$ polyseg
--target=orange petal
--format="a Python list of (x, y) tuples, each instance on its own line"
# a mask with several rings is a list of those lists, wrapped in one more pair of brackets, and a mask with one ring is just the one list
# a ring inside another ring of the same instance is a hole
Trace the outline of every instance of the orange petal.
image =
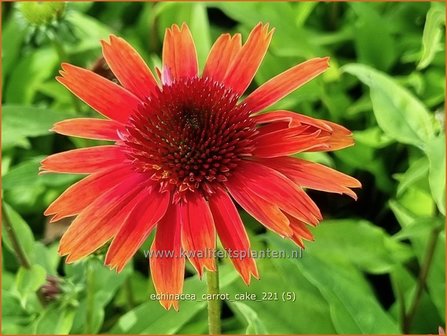
[(269, 229), (283, 237), (289, 237), (293, 235), (293, 232), (290, 227), (287, 217), (283, 214), (278, 205), (270, 203), (249, 190), (248, 190), (244, 184), (241, 184), (241, 180), (233, 175), (225, 184), (231, 195), (241, 207), (262, 224)]
[(274, 204), (291, 215), (307, 223), (313, 224), (317, 224), (322, 218), (320, 211), (316, 205), (306, 193), (292, 181), (279, 172), (260, 163), (249, 161), (244, 161), (238, 165), (238, 172), (234, 173), (232, 178), (238, 181), (243, 187), (246, 192), (254, 193), (269, 203)]
[(333, 131), (330, 135), (329, 140), (327, 143), (329, 146), (328, 150), (332, 151), (342, 149), (354, 145), (354, 140), (351, 131), (340, 125), (329, 121), (323, 121), (333, 129)]
[(100, 146), (77, 149), (67, 151), (51, 155), (44, 159), (41, 163), (40, 169), (41, 173), (53, 172), (58, 173), (87, 174), (91, 174), (115, 165), (126, 160), (126, 157), (120, 148), (114, 145), (109, 145), (105, 146)]
[(293, 181), (300, 186), (312, 189), (348, 195), (357, 200), (356, 194), (349, 188), (361, 188), (361, 183), (354, 178), (330, 168), (323, 165), (292, 157), (279, 157), (272, 159), (264, 159), (260, 160), (263, 164), (279, 171), (288, 177)]
[(216, 246), (216, 236), (212, 214), (207, 203), (202, 195), (193, 195), (189, 197), (186, 203), (181, 205), (182, 235), (182, 246), (190, 261), (197, 271), (201, 278), (204, 266), (207, 270), (215, 271), (215, 259), (213, 253)]
[(147, 99), (155, 89), (157, 87), (157, 83), (152, 73), (144, 61), (135, 49), (123, 39), (112, 35), (110, 37), (110, 43), (102, 40), (103, 54), (110, 68), (123, 86), (142, 100)]
[(257, 124), (261, 125), (267, 123), (277, 123), (284, 122), (288, 123), (288, 127), (295, 127), (303, 125), (308, 125), (316, 127), (329, 132), (333, 132), (333, 130), (327, 122), (319, 119), (314, 118), (298, 113), (290, 111), (284, 110), (278, 110), (262, 114), (257, 115), (252, 117)]
[(128, 118), (137, 108), (141, 101), (130, 92), (118, 85), (88, 70), (65, 63), (63, 63), (61, 72), (62, 77), (56, 77), (57, 80), (65, 86), (73, 93), (98, 112), (109, 118), (122, 122), (126, 122)]
[(52, 202), (44, 213), (46, 216), (51, 215), (56, 215), (49, 221), (51, 222), (80, 213), (83, 209), (87, 207), (101, 194), (108, 191), (121, 181), (128, 177), (131, 172), (128, 167), (118, 166), (114, 166), (107, 169), (88, 176), (66, 189), (56, 200)]
[(232, 38), (230, 34), (222, 34), (216, 41), (211, 49), (206, 62), (202, 77), (208, 77), (213, 79), (219, 82), (223, 82), (233, 60), (242, 47), (241, 42), (241, 34), (235, 34)]
[(160, 193), (156, 187), (144, 189), (134, 201), (137, 204), (113, 240), (106, 255), (105, 264), (112, 268), (116, 268), (119, 273), (122, 270), (129, 260), (137, 251), (147, 238), (152, 230), (160, 219), (165, 215), (170, 199), (170, 195), (168, 192)]
[(193, 39), (190, 31), (187, 25), (183, 23), (180, 29), (175, 23), (171, 28), (166, 29), (163, 46), (163, 83), (171, 81), (165, 80), (166, 70), (172, 76), (172, 80), (183, 78), (190, 78), (198, 76), (198, 64), (197, 55)]
[(325, 71), (328, 67), (328, 63), (329, 57), (323, 58), (315, 58), (297, 65), (271, 79), (259, 87), (243, 101), (247, 105), (247, 109), (254, 113), (258, 112), (270, 106), (301, 86)]
[(328, 137), (321, 136), (321, 130), (315, 130), (311, 133), (303, 133), (308, 129), (305, 127), (294, 127), (292, 128), (285, 128), (266, 133), (261, 130), (256, 137), (256, 147), (252, 154), (258, 157), (269, 158), (289, 155), (307, 151), (308, 151), (314, 148), (325, 148), (328, 138)]
[(234, 58), (228, 71), (224, 83), (227, 86), (231, 88), (240, 95), (242, 95), (250, 84), (256, 73), (267, 51), (273, 34), (273, 30), (268, 31), (268, 24), (263, 25), (260, 22), (251, 32), (246, 42)]
[[(290, 143), (291, 131), (286, 131), (287, 128), (305, 127), (299, 136), (311, 136), (318, 131), (319, 133), (317, 137), (321, 144), (306, 148), (305, 151), (332, 151), (348, 147), (354, 145), (354, 140), (352, 136), (352, 132), (342, 126), (332, 122), (320, 119), (312, 118), (298, 113), (282, 110), (274, 111), (259, 115), (253, 117), (260, 127), (258, 137), (269, 134), (274, 135), (273, 132), (277, 132), (275, 136), (280, 137), (285, 141), (284, 137), (288, 138)], [(267, 143), (267, 146), (272, 146), (276, 148), (279, 146), (277, 139), (274, 141), (271, 137), (271, 144)], [(283, 155), (295, 154), (293, 152), (283, 152)], [(262, 157), (268, 157), (264, 155)]]
[(255, 278), (259, 278), (258, 272), (255, 261), (251, 256), (250, 244), (249, 239), (241, 219), (233, 202), (225, 191), (218, 189), (209, 200), (209, 204), (214, 220), (217, 232), (224, 248), (230, 253), (229, 256), (235, 267), (246, 284), (249, 285), (252, 274)]
[(305, 248), (303, 241), (304, 238), (304, 240), (313, 241), (313, 236), (309, 229), (307, 227), (306, 223), (303, 222), (287, 214), (285, 214), (289, 220), (290, 221), (290, 225), (293, 231), (293, 235), (291, 238), (295, 243), (303, 249)]
[(133, 200), (141, 189), (142, 178), (138, 175), (131, 175), (112, 189), (101, 195), (79, 214), (62, 237), (60, 242), (59, 251), (59, 255), (68, 255), (66, 262), (72, 262), (80, 259), (91, 253), (103, 245), (116, 234), (131, 210), (136, 205)]
[(113, 120), (107, 119), (85, 118), (78, 118), (74, 119), (69, 119), (58, 122), (53, 126), (52, 131), (64, 135), (99, 140), (109, 140), (114, 141), (119, 140), (118, 131), (124, 128), (122, 124)]
[(178, 310), (178, 301), (174, 296), (182, 293), (184, 277), (185, 260), (181, 253), (181, 223), (180, 212), (177, 205), (171, 205), (163, 219), (158, 223), (155, 237), (151, 249), (150, 265), (151, 275), (157, 294), (161, 296), (160, 302), (164, 308), (168, 310), (173, 306), (175, 310)]

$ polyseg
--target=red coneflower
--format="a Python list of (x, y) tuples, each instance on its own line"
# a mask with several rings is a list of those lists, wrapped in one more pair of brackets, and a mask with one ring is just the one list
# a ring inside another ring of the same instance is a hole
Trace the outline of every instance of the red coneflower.
[[(242, 96), (252, 80), (268, 48), (273, 32), (267, 25), (257, 24), (243, 45), (240, 34), (220, 36), (212, 48), (200, 77), (195, 46), (187, 24), (166, 29), (163, 50), (163, 65), (157, 80), (139, 55), (127, 42), (115, 36), (102, 43), (104, 57), (120, 84), (114, 83), (90, 71), (63, 63), (61, 76), (56, 79), (107, 119), (71, 119), (57, 123), (52, 130), (63, 135), (110, 141), (114, 144), (73, 150), (49, 156), (42, 163), (42, 172), (90, 174), (69, 188), (49, 206), (44, 215), (53, 215), (52, 221), (71, 216), (77, 216), (61, 240), (59, 253), (66, 256), (67, 263), (79, 260), (111, 240), (104, 264), (120, 272), (155, 227), (156, 232), (151, 251), (150, 268), (156, 291), (160, 294), (178, 294), (182, 292), (185, 262), (184, 251), (200, 276), (204, 269), (215, 270), (215, 259), (199, 251), (213, 251), (216, 246), (216, 232), (225, 248), (234, 251), (250, 251), (250, 243), (234, 201), (269, 229), (303, 246), (302, 239), (312, 239), (307, 224), (316, 225), (322, 218), (320, 211), (302, 188), (308, 188), (357, 196), (350, 188), (361, 187), (356, 179), (321, 165), (289, 156), (300, 152), (337, 150), (353, 144), (352, 133), (340, 125), (287, 111), (260, 112), (327, 69), (328, 58), (315, 58), (294, 67), (268, 81), (242, 100)], [(258, 278), (258, 272), (254, 261), (248, 253), (244, 258), (235, 258), (231, 261), (247, 285), (252, 275)], [(165, 308), (179, 308), (176, 299), (160, 301)], [(164, 256), (159, 251), (171, 251)]]

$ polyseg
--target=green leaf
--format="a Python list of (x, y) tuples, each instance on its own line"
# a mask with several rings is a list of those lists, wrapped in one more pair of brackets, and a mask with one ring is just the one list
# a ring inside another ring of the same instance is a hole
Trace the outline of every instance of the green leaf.
[(407, 90), (399, 85), (391, 78), (387, 75), (365, 65), (357, 64), (347, 64), (342, 69), (346, 72), (355, 76), (362, 82), (370, 87), (370, 94), (373, 105), (373, 110), (379, 127), (390, 137), (400, 142), (417, 146), (423, 149), (426, 142), (432, 137), (434, 132), (431, 118), (429, 113), (423, 104)]
[[(281, 259), (257, 259), (256, 261), (260, 276), (260, 281), (253, 279), (248, 288), (240, 278), (222, 291), (228, 293), (232, 302), (240, 302), (250, 307), (257, 314), (267, 330), (272, 334), (332, 334), (336, 332), (330, 317), (329, 304), (321, 294), (320, 290), (306, 279), (301, 272), (292, 272), (294, 267), (289, 260)], [(293, 293), (297, 300), (282, 301), (282, 293)], [(236, 295), (249, 294), (250, 298), (236, 298)], [(255, 301), (250, 297), (255, 294)], [(273, 248), (269, 244), (269, 249)]]
[[(373, 174), (376, 180), (376, 187), (389, 194), (392, 190), (393, 182), (388, 174), (383, 160), (378, 160), (378, 155), (376, 150), (358, 141), (354, 146), (335, 152), (335, 156), (351, 167), (367, 171)], [(368, 162), (367, 166), (364, 162)]]
[[(120, 289), (114, 299), (114, 304), (120, 307), (129, 307), (130, 304), (138, 304), (146, 302), (149, 295), (150, 286), (150, 282), (148, 281), (147, 276), (142, 274), (138, 272), (132, 272), (129, 276), (125, 283)], [(128, 297), (131, 296), (131, 299)]]
[[(246, 31), (251, 30), (259, 21), (268, 22), (271, 27), (275, 27), (275, 32), (271, 44), (270, 49), (277, 56), (292, 56), (296, 58), (298, 56), (304, 59), (326, 54), (319, 45), (314, 44), (312, 40), (308, 38), (308, 32), (297, 25), (295, 15), (294, 4), (287, 2), (279, 2), (275, 3), (275, 10), (272, 10), (270, 3), (264, 2), (241, 2), (237, 3), (227, 2), (217, 2), (212, 4), (220, 9), (227, 15), (233, 19), (243, 24)], [(248, 36), (248, 34), (243, 35)]]
[(11, 72), (10, 77), (6, 85), (5, 100), (9, 104), (31, 104), (33, 101), (39, 86), (52, 75), (56, 67), (58, 60), (56, 53), (53, 49), (47, 48), (40, 48), (15, 60), (14, 68)]
[(2, 186), (4, 190), (8, 190), (21, 187), (26, 187), (30, 188), (34, 186), (42, 185), (51, 186), (63, 186), (73, 182), (79, 179), (79, 177), (72, 175), (67, 175), (63, 174), (57, 175), (38, 175), (40, 163), (45, 157), (43, 156), (38, 156), (26, 161), (24, 161), (18, 164), (8, 171), (8, 173), (3, 177)]
[(378, 149), (383, 148), (387, 146), (392, 143), (392, 139), (382, 132), (381, 128), (376, 127), (372, 127), (361, 131), (357, 131), (353, 132), (355, 140), (369, 147)]
[[(17, 293), (8, 288), (8, 290), (2, 289), (2, 327), (2, 334), (33, 334), (32, 323), (35, 317), (25, 309), (21, 304), (19, 299)], [(5, 273), (4, 271), (2, 274), (2, 282), (4, 281), (3, 277)]]
[(444, 222), (440, 219), (426, 218), (422, 218), (417, 220), (414, 224), (403, 227), (402, 229), (393, 236), (396, 239), (402, 240), (405, 239), (414, 238), (425, 234), (428, 228), (435, 228), (436, 226), (440, 227)]
[(67, 51), (69, 53), (79, 53), (94, 49), (100, 50), (100, 45), (99, 41), (102, 39), (106, 39), (113, 31), (107, 26), (103, 24), (98, 20), (90, 16), (81, 13), (77, 11), (71, 11), (67, 18), (67, 19), (74, 28), (75, 36), (80, 40), (75, 44), (68, 46)]
[[(125, 333), (136, 334), (176, 334), (179, 329), (189, 321), (200, 311), (206, 307), (206, 301), (201, 298), (205, 291), (206, 286), (204, 281), (199, 280), (197, 276), (192, 277), (185, 281), (183, 293), (188, 294), (195, 295), (195, 299), (184, 300), (180, 302), (180, 308), (177, 313), (172, 309), (168, 312), (161, 306), (158, 300), (150, 299), (144, 303), (120, 317), (117, 324), (108, 332), (114, 334), (121, 334)], [(222, 267), (220, 271), (221, 275), (221, 287), (223, 288), (236, 279), (236, 274), (232, 268), (230, 273), (227, 268)]]
[(18, 20), (12, 17), (8, 21), (3, 28), (2, 37), (2, 82), (5, 83), (5, 79), (14, 67), (14, 65), (17, 61), (17, 56), (19, 55), (22, 44), (25, 37), (25, 30), (23, 26), (19, 24)]
[(299, 27), (303, 26), (309, 16), (313, 11), (315, 7), (320, 3), (316, 2), (299, 2), (298, 4), (297, 2), (296, 13), (296, 17), (295, 21), (298, 27)]
[[(407, 310), (409, 304), (414, 298), (416, 284), (416, 280), (413, 274), (407, 270), (403, 265), (396, 265), (395, 269), (390, 273), (391, 277), (392, 285), (396, 301), (390, 308), (390, 312), (402, 323), (402, 312), (401, 314), (402, 304)], [(411, 324), (410, 334), (430, 334), (435, 326), (444, 324), (428, 294), (424, 292), (419, 302), (417, 310)]]
[[(435, 226), (445, 222), (445, 217), (440, 218), (436, 217), (430, 218), (418, 216), (410, 211), (399, 202), (392, 200), (390, 206), (399, 223), (406, 231), (413, 230), (413, 226), (419, 226), (417, 234), (409, 236), (411, 243), (420, 265), (425, 261), (428, 241), (432, 231), (436, 230)], [(431, 299), (437, 308), (440, 316), (445, 316), (446, 307), (445, 306), (445, 251), (446, 247), (445, 230), (438, 235), (436, 250), (435, 249), (429, 274), (428, 273), (427, 283)], [(421, 225), (425, 230), (420, 227)]]
[(427, 145), (425, 151), (429, 161), (429, 182), (432, 194), (440, 212), (445, 215), (445, 207), (446, 199), (445, 201), (446, 185), (446, 162), (445, 133), (432, 139)]
[(49, 246), (45, 246), (42, 242), (35, 242), (34, 249), (34, 263), (38, 264), (44, 268), (48, 274), (54, 275), (58, 275), (57, 268), (61, 258), (57, 252), (58, 250), (58, 243), (55, 243)]
[(49, 109), (26, 106), (14, 105), (4, 105), (2, 111), (2, 145), (3, 150), (16, 146), (27, 148), (30, 148), (30, 144), (26, 138), (52, 134), (48, 130), (57, 122), (72, 116), (70, 113), (64, 112), (53, 111)]
[[(331, 317), (338, 334), (360, 334), (399, 333), (399, 329), (396, 323), (381, 306), (370, 289), (354, 278), (362, 276), (354, 271), (341, 268), (331, 262), (327, 254), (323, 260), (315, 256), (311, 253), (307, 253), (300, 259), (289, 259), (296, 267), (296, 272), (301, 273), (316, 287), (320, 290), (323, 296), (329, 304)], [(290, 252), (294, 248), (291, 243), (273, 235), (269, 235), (269, 240), (274, 243), (275, 247)]]
[(396, 58), (396, 53), (395, 42), (390, 33), (389, 26), (383, 17), (369, 3), (351, 2), (349, 4), (354, 10), (358, 17), (355, 23), (355, 31), (354, 38), (357, 55), (357, 60), (361, 63), (367, 64), (381, 70), (386, 70), (392, 65)]
[(435, 5), (430, 8), (427, 14), (423, 33), (422, 42), (422, 48), (421, 57), (417, 68), (422, 69), (426, 68), (432, 61), (436, 53), (437, 52), (442, 50), (441, 40), (443, 32), (442, 27), (445, 23), (445, 8), (441, 3), (441, 6), (437, 6)]
[(371, 273), (385, 273), (390, 271), (394, 265), (407, 261), (412, 255), (412, 251), (405, 245), (398, 242), (387, 234), (384, 230), (364, 220), (326, 220), (313, 230), (315, 241), (306, 247), (306, 251), (322, 259), (329, 255), (332, 263), (350, 264), (354, 265), (359, 269)]
[(30, 294), (34, 293), (45, 283), (46, 279), (46, 272), (44, 268), (38, 265), (32, 265), (30, 269), (27, 269), (21, 266), (18, 271), (16, 276), (15, 287), (19, 295), (22, 305), (25, 306), (28, 298)]
[(43, 313), (39, 318), (36, 325), (36, 329), (35, 333), (40, 334), (67, 334), (70, 332), (73, 322), (75, 314), (75, 308), (70, 306), (60, 307), (59, 304), (52, 304), (51, 306), (47, 307)]
[(414, 214), (420, 217), (432, 217), (435, 213), (436, 205), (430, 192), (429, 188), (424, 189), (417, 185), (407, 187), (407, 190), (403, 194), (399, 196), (399, 202)]
[(405, 173), (397, 175), (395, 176), (399, 181), (397, 192), (398, 197), (402, 195), (404, 191), (406, 191), (409, 187), (413, 185), (417, 182), (425, 178), (426, 179), (429, 167), (428, 161), (425, 157), (421, 157), (421, 158), (413, 162)]
[(236, 312), (243, 317), (247, 324), (246, 334), (269, 334), (263, 322), (255, 311), (247, 305), (241, 302), (234, 302), (230, 304)]
[(194, 39), (195, 44), (200, 68), (203, 69), (207, 57), (211, 47), (210, 27), (207, 14), (206, 5), (203, 3), (197, 2), (192, 5), (192, 10), (191, 15), (190, 26), (191, 33)]
[[(5, 215), (9, 218), (9, 223), (12, 227), (14, 231), (19, 243), (25, 254), (29, 261), (34, 251), (34, 237), (32, 232), (29, 226), (17, 212), (11, 207), (5, 203), (4, 204)], [(14, 249), (5, 225), (3, 223), (2, 228), (2, 239), (6, 247), (13, 253), (15, 253)]]
[[(100, 329), (104, 321), (105, 313), (105, 306), (111, 301), (121, 285), (122, 285), (132, 270), (128, 267), (124, 268), (120, 273), (112, 272), (106, 267), (102, 263), (99, 259), (91, 257), (83, 262), (68, 268), (68, 273), (73, 282), (78, 281), (86, 284), (86, 291), (93, 294), (93, 298), (90, 302), (86, 293), (81, 299), (77, 308), (76, 313), (71, 333), (86, 333), (87, 314), (91, 314), (89, 317), (91, 323), (89, 332), (93, 333), (97, 333)], [(93, 273), (87, 278), (87, 271)], [(91, 268), (87, 270), (88, 266)]]

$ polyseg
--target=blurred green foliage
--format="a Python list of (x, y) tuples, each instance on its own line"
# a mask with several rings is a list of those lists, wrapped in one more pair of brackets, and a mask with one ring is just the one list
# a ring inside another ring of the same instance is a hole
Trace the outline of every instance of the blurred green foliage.
[[(250, 90), (289, 67), (314, 56), (331, 56), (331, 68), (322, 76), (290, 95), (274, 106), (341, 123), (354, 131), (356, 146), (331, 154), (306, 154), (306, 158), (332, 166), (362, 180), (363, 188), (356, 203), (342, 196), (311, 192), (327, 219), (313, 230), (315, 241), (308, 243), (302, 259), (261, 259), (257, 261), (261, 277), (247, 288), (226, 259), (222, 261), (221, 284), (223, 293), (256, 293), (260, 299), (264, 293), (295, 293), (295, 301), (269, 300), (224, 302), (223, 331), (230, 333), (436, 333), (438, 326), (445, 325), (445, 113), (445, 5), (441, 3), (344, 3), (288, 2), (144, 3), (69, 3), (62, 18), (43, 26), (29, 25), (13, 4), (2, 3), (3, 26), (2, 91), (2, 182), (3, 203), (2, 250), (2, 334), (44, 333), (207, 333), (206, 301), (182, 301), (179, 312), (165, 311), (158, 302), (147, 299), (154, 290), (147, 273), (148, 264), (141, 252), (119, 275), (102, 266), (103, 250), (79, 263), (65, 265), (57, 254), (58, 228), (66, 224), (48, 224), (42, 213), (50, 202), (79, 177), (69, 176), (37, 176), (39, 161), (46, 155), (68, 149), (93, 145), (93, 141), (57, 136), (48, 131), (56, 121), (72, 117), (95, 115), (93, 111), (73, 98), (54, 78), (62, 60), (91, 69), (101, 54), (99, 40), (113, 33), (125, 38), (137, 49), (152, 68), (159, 65), (164, 30), (173, 23), (187, 22), (194, 36), (201, 67), (213, 42), (221, 32), (242, 32), (244, 37), (258, 21), (269, 22), (276, 30), (271, 46)], [(274, 249), (295, 250), (296, 246), (265, 231), (249, 216), (242, 214), (255, 249)], [(188, 269), (184, 292), (200, 295), (206, 286)], [(56, 294), (45, 298), (41, 289), (49, 275), (57, 276)], [(418, 298), (418, 277), (427, 270), (426, 284)], [(27, 263), (16, 258), (14, 244), (19, 244)], [(14, 242), (5, 227), (7, 219), (19, 240)], [(408, 316), (413, 308), (414, 313), (408, 326)]]

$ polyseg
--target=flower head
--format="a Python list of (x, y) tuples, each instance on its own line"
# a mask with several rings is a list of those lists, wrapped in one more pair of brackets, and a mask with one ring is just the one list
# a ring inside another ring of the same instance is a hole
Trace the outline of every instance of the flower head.
[[(58, 81), (107, 119), (70, 119), (55, 124), (54, 131), (65, 135), (112, 141), (111, 145), (77, 149), (49, 156), (42, 163), (42, 172), (89, 174), (83, 179), (69, 188), (49, 206), (44, 214), (53, 216), (52, 221), (71, 216), (77, 216), (61, 240), (59, 252), (72, 262), (80, 259), (112, 240), (104, 263), (120, 271), (155, 228), (156, 232), (151, 249), (150, 268), (155, 287), (159, 294), (180, 294), (183, 288), (185, 254), (201, 276), (203, 269), (215, 270), (215, 259), (206, 252), (216, 249), (216, 233), (225, 249), (250, 252), (250, 242), (236, 207), (236, 203), (269, 229), (301, 246), (312, 237), (306, 225), (316, 225), (322, 218), (319, 209), (302, 188), (308, 188), (357, 196), (351, 189), (361, 184), (353, 178), (321, 165), (289, 156), (296, 153), (308, 151), (330, 151), (353, 145), (351, 132), (339, 125), (288, 111), (259, 113), (327, 69), (329, 58), (316, 58), (298, 65), (271, 79), (243, 99), (243, 95), (253, 78), (268, 48), (273, 32), (267, 25), (259, 24), (253, 29), (245, 43), (241, 44), (241, 36), (225, 34), (219, 37), (211, 49), (203, 73), (199, 75), (196, 51), (189, 28), (185, 24), (167, 29), (163, 47), (163, 65), (156, 78), (135, 50), (123, 39), (113, 36), (102, 44), (104, 57), (120, 84), (112, 82), (92, 72), (64, 63)], [(247, 252), (244, 257), (231, 258), (235, 267), (247, 285), (252, 275), (259, 277), (255, 262)], [(176, 299), (161, 299), (162, 306), (179, 308)]]

